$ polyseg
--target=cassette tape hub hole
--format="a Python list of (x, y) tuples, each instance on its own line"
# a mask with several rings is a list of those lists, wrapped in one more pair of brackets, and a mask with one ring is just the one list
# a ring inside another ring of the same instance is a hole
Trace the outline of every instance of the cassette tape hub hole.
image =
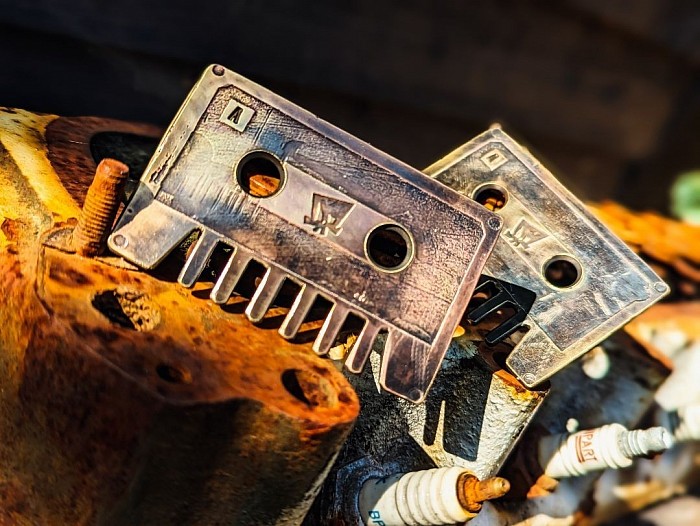
[(236, 173), (238, 183), (245, 192), (252, 197), (261, 198), (267, 198), (277, 194), (282, 189), (284, 182), (284, 170), (280, 161), (273, 156), (265, 152), (259, 152), (255, 151), (248, 154), (239, 161)]
[(473, 196), (474, 200), (486, 208), (491, 211), (496, 212), (503, 208), (506, 204), (508, 200), (508, 193), (504, 188), (498, 185), (490, 183), (490, 184), (483, 185), (476, 189)]
[(410, 262), (413, 256), (413, 241), (409, 233), (403, 228), (397, 225), (387, 224), (376, 226), (366, 237), (365, 246), (366, 255), (371, 262), (380, 269), (389, 272), (395, 272), (404, 269)]
[(559, 288), (569, 288), (575, 285), (581, 279), (582, 271), (580, 264), (575, 260), (568, 256), (560, 255), (552, 258), (543, 266), (543, 275), (547, 282), (553, 286)]

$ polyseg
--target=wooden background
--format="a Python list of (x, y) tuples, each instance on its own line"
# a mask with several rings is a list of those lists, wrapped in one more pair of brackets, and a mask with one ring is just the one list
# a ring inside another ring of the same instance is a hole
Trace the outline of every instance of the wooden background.
[(497, 120), (529, 146), (580, 196), (591, 199), (610, 197), (637, 208), (667, 209), (667, 187), (679, 170), (700, 167), (700, 6), (689, 0), (446, 1), (406, 0), (311, 1), (307, 0), (217, 0), (194, 2), (182, 0), (34, 0), (30, 1), (0, 0), (0, 104), (66, 115), (97, 115), (167, 124), (200, 71), (212, 61), (228, 66), (421, 169)]

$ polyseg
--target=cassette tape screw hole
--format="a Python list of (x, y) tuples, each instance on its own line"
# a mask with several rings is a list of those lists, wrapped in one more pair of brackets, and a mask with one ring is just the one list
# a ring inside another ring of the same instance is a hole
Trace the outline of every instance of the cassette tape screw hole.
[(551, 258), (543, 267), (543, 275), (548, 283), (557, 288), (568, 288), (572, 287), (579, 282), (582, 274), (582, 270), (580, 264), (571, 257), (562, 255)]
[(365, 245), (366, 255), (371, 262), (380, 269), (389, 272), (395, 272), (406, 268), (413, 257), (414, 248), (412, 239), (409, 233), (403, 228), (397, 225), (387, 224), (376, 226), (366, 237)]
[(238, 183), (245, 192), (252, 197), (261, 198), (267, 198), (277, 194), (282, 188), (284, 184), (284, 171), (280, 162), (273, 156), (264, 152), (251, 152), (240, 160), (237, 170), (237, 177)]

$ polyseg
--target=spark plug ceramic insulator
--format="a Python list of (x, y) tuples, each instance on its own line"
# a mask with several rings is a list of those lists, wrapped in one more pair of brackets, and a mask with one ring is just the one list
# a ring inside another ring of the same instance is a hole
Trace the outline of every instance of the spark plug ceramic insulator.
[(555, 479), (579, 476), (590, 472), (609, 468), (616, 469), (631, 466), (634, 458), (664, 451), (672, 445), (672, 437), (664, 427), (656, 427), (645, 430), (630, 431), (620, 424), (614, 423), (599, 428), (568, 434), (545, 436), (539, 443), (539, 461), (546, 475)]
[(666, 412), (662, 413), (659, 419), (661, 424), (665, 427), (673, 434), (673, 438), (678, 442), (687, 442), (700, 440), (700, 403), (692, 405), (681, 407), (674, 411)]
[(464, 522), (473, 518), (480, 509), (483, 501), (501, 497), (509, 490), (510, 486), (507, 480), (497, 477), (481, 481), (462, 468), (441, 468), (395, 475), (379, 479), (370, 479), (364, 484), (360, 493), (359, 507), (365, 526), (438, 526)]

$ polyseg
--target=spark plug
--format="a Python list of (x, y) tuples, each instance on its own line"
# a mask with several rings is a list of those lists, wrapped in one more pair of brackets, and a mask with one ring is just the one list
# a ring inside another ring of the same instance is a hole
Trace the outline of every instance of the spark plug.
[(473, 518), (480, 509), (484, 501), (501, 497), (508, 492), (510, 485), (506, 479), (495, 477), (480, 481), (473, 475), (461, 467), (440, 468), (395, 475), (379, 479), (369, 479), (363, 486), (360, 493), (359, 507), (365, 526), (440, 526), (464, 522)]
[(631, 466), (634, 458), (662, 452), (672, 445), (672, 435), (663, 427), (655, 427), (645, 430), (636, 430), (630, 431), (620, 424), (614, 423), (594, 429), (581, 431), (571, 434), (564, 434), (545, 436), (539, 443), (539, 461), (545, 475), (556, 479), (579, 476), (590, 472), (608, 468), (615, 469)]

